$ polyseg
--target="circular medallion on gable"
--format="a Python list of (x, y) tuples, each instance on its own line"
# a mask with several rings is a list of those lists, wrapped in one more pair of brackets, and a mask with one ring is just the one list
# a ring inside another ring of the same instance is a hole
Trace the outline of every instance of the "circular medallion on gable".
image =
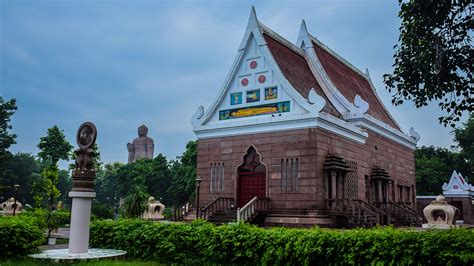
[(250, 66), (251, 69), (255, 69), (257, 67), (257, 63), (254, 59), (254, 61), (251, 61)]
[(250, 81), (246, 78), (244, 78), (241, 80), (241, 84), (244, 86), (247, 86), (249, 82)]
[(457, 190), (459, 188), (458, 185), (454, 185), (453, 188), (455, 190)]
[(263, 83), (267, 80), (266, 79), (265, 75), (261, 75), (258, 77), (258, 81), (261, 83)]

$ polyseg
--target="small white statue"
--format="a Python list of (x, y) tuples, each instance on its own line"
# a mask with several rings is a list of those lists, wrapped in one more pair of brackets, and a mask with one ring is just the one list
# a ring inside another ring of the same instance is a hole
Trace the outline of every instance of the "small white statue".
[[(437, 196), (435, 201), (431, 202), (429, 205), (424, 208), (423, 213), (428, 222), (429, 223), (421, 225), (424, 228), (449, 229), (458, 226), (454, 224), (456, 223), (456, 219), (460, 213), (459, 209), (447, 203), (446, 198), (442, 195)], [(439, 216), (435, 217), (436, 213)]]
[(13, 215), (13, 212), (15, 208), (15, 214), (17, 214), (21, 213), (22, 208), (22, 204), (18, 201), (16, 201), (16, 208), (15, 205), (15, 200), (13, 197), (8, 200), (4, 202), (1, 205), (2, 210), (3, 208), (3, 214), (6, 215)]
[(165, 204), (164, 206), (160, 201), (156, 200), (153, 196), (150, 196), (148, 200), (148, 208), (144, 213), (143, 215), (142, 215), (144, 219), (155, 220), (160, 220), (165, 218), (162, 214), (165, 208)]

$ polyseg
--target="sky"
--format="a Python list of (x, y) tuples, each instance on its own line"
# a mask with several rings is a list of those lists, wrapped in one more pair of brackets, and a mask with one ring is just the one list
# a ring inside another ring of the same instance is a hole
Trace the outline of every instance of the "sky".
[[(411, 102), (396, 107), (391, 104), (391, 97), (383, 83), (383, 74), (391, 72), (393, 61), (393, 47), (398, 40), (400, 22), (397, 1), (364, 0), (350, 1), (117, 1), (109, 0), (85, 1), (0, 0), (0, 96), (17, 100), (18, 109), (12, 119), (13, 133), (17, 134), (17, 143), (10, 148), (11, 152), (28, 152), (36, 154), (40, 137), (45, 136), (48, 128), (57, 125), (63, 130), (69, 142), (76, 146), (75, 138), (76, 130), (83, 121), (94, 122), (98, 129), (98, 144), (103, 162), (127, 161), (126, 143), (136, 138), (138, 125), (145, 124), (149, 127), (149, 136), (155, 140), (155, 155), (161, 153), (171, 160), (183, 153), (187, 141), (196, 139), (190, 121), (192, 115), (200, 104), (207, 108), (217, 96), (230, 68), (246, 28), (251, 6), (255, 6), (260, 21), (295, 44), (301, 22), (305, 18), (308, 29), (312, 34), (362, 71), (368, 68), (379, 96), (406, 133), (412, 125), (421, 135), (418, 145), (434, 145), (448, 148), (453, 144), (451, 130), (439, 124), (437, 118), (443, 114), (435, 104), (417, 110)], [(62, 161), (61, 166), (66, 167), (67, 163)]]

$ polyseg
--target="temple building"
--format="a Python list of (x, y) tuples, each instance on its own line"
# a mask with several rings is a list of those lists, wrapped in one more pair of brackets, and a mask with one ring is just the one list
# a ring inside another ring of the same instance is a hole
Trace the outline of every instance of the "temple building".
[(259, 223), (265, 225), (309, 226), (317, 224), (323, 226), (371, 226), (377, 224), (415, 224), (420, 222), (416, 213), (414, 152), (419, 136), (411, 127), (407, 135), (385, 107), (377, 94), (368, 72), (363, 73), (310, 34), (303, 20), (296, 45), (259, 22), (253, 7), (246, 30), (230, 71), (215, 101), (206, 109), (200, 106), (192, 118), (193, 130), (198, 139), (197, 175), (203, 180), (200, 186), (200, 198), (201, 216), (212, 221), (223, 222), (230, 218)]

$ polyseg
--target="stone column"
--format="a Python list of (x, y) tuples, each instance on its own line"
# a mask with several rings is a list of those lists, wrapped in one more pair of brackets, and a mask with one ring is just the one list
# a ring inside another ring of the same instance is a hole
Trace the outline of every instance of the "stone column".
[(380, 181), (377, 181), (377, 185), (378, 189), (377, 188), (378, 194), (378, 199), (379, 203), (382, 203), (383, 201), (382, 186), (382, 181), (378, 180)]
[(331, 187), (332, 191), (331, 195), (332, 199), (337, 199), (337, 172), (333, 171), (330, 171), (331, 177)]
[(390, 179), (387, 184), (387, 202), (392, 202), (392, 190), (393, 192), (392, 185), (393, 183)]
[(72, 198), (71, 219), (70, 229), (69, 248), (69, 253), (73, 254), (84, 253), (88, 253), (89, 237), (91, 210), (92, 201), (96, 194), (95, 192), (75, 191), (71, 191), (68, 196)]

